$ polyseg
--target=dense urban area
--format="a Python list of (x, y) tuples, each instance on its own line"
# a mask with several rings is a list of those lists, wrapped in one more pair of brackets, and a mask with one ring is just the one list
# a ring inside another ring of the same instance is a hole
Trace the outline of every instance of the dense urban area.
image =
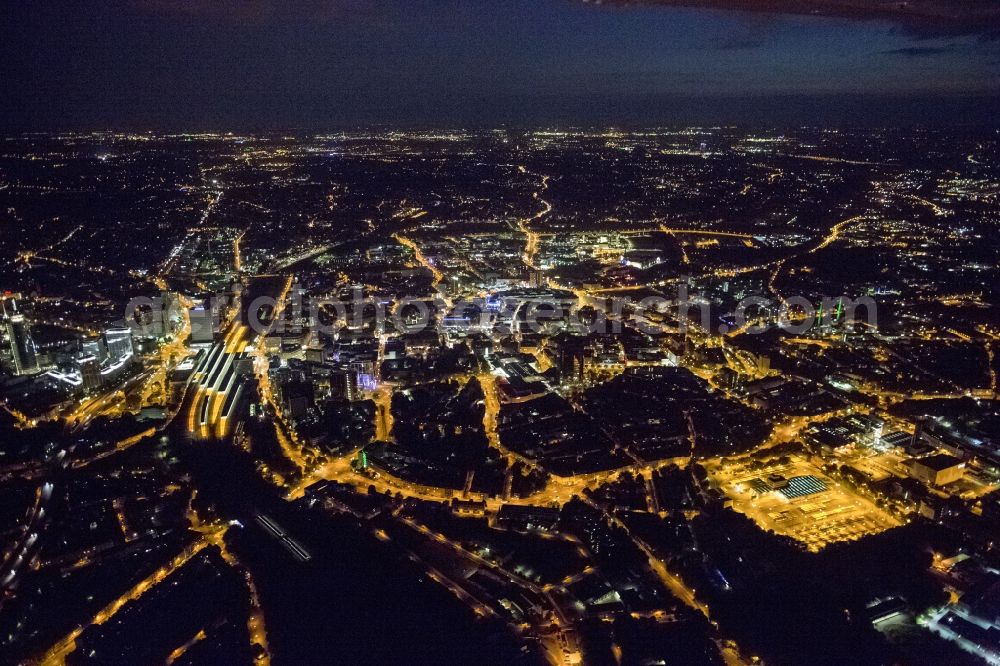
[(362, 131), (333, 134), (21, 134), (0, 143), (0, 663), (52, 664), (367, 664), (1000, 665), (1000, 360), (1000, 132), (955, 129), (927, 131), (677, 127), (645, 130)]

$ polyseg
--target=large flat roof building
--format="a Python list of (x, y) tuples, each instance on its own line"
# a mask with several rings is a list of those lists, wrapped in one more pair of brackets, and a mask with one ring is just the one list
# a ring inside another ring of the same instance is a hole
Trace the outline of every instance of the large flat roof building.
[(937, 454), (926, 457), (914, 459), (907, 463), (912, 477), (931, 485), (942, 486), (960, 480), (964, 475), (966, 464), (963, 460), (947, 454)]

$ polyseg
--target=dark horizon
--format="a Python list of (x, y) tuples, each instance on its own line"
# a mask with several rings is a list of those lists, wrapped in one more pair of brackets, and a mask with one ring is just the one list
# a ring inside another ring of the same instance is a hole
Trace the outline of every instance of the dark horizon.
[(19, 118), (7, 108), (0, 112), (0, 132), (6, 135), (38, 133), (127, 131), (161, 133), (226, 132), (266, 133), (279, 132), (317, 133), (373, 129), (429, 130), (448, 129), (636, 129), (679, 126), (729, 126), (756, 129), (799, 127), (817, 127), (865, 129), (904, 128), (1000, 128), (1000, 95), (969, 95), (932, 98), (894, 95), (818, 95), (674, 97), (659, 94), (630, 98), (588, 97), (584, 98), (522, 97), (465, 100), (461, 109), (435, 113), (432, 102), (415, 103), (403, 109), (386, 105), (365, 106), (346, 113), (329, 113), (324, 117), (304, 117), (264, 103), (254, 105), (253, 117), (222, 110), (208, 115), (194, 107), (139, 114), (124, 122), (107, 113), (66, 121), (34, 116), (30, 119)]
[(665, 6), (599, 6), (574, 0), (518, 1), (500, 7), (485, 0), (366, 4), (342, 1), (273, 3), (267, 0), (229, 6), (135, 0), (86, 5), (69, 1), (8, 8), (9, 18), (0, 29), (0, 71), (5, 101), (0, 117), (2, 131), (105, 129), (237, 130), (306, 127), (328, 129), (369, 124), (407, 126), (596, 124), (638, 126), (700, 123), (826, 123), (845, 126), (991, 124), (1000, 108), (1000, 44), (990, 22), (952, 35), (949, 21), (924, 20), (921, 32), (883, 15), (849, 19)]

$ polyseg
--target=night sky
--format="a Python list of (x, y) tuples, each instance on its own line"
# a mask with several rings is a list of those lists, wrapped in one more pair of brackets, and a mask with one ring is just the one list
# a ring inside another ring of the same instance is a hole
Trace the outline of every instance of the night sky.
[(0, 124), (9, 129), (238, 129), (333, 128), (354, 124), (451, 124), (548, 123), (653, 124), (663, 122), (837, 121), (863, 123), (936, 122), (990, 122), (1000, 108), (1000, 40), (981, 34), (929, 36), (884, 20), (857, 20), (661, 7), (613, 7), (570, 0), (217, 0), (202, 2), (178, 0), (5, 2), (0, 29), (0, 88), (3, 92)]

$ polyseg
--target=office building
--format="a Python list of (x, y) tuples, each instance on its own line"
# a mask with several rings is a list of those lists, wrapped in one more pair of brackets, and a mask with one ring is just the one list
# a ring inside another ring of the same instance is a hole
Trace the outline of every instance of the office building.
[(15, 373), (17, 375), (33, 374), (38, 371), (38, 361), (36, 347), (31, 337), (29, 324), (23, 315), (17, 312), (12, 300), (4, 304), (5, 321), (5, 326)]
[(99, 390), (103, 383), (100, 367), (100, 363), (97, 357), (92, 354), (86, 354), (78, 357), (77, 362), (79, 369), (84, 390), (89, 393)]
[(201, 306), (189, 309), (189, 315), (191, 328), (190, 341), (193, 344), (213, 343), (215, 328), (214, 313), (212, 309)]
[(104, 332), (104, 338), (107, 350), (108, 357), (113, 361), (121, 360), (134, 354), (132, 334), (130, 329), (126, 327), (116, 327), (108, 329)]
[(100, 337), (92, 337), (81, 340), (80, 345), (82, 354), (94, 356), (98, 363), (102, 362), (108, 357), (107, 348), (104, 339)]

